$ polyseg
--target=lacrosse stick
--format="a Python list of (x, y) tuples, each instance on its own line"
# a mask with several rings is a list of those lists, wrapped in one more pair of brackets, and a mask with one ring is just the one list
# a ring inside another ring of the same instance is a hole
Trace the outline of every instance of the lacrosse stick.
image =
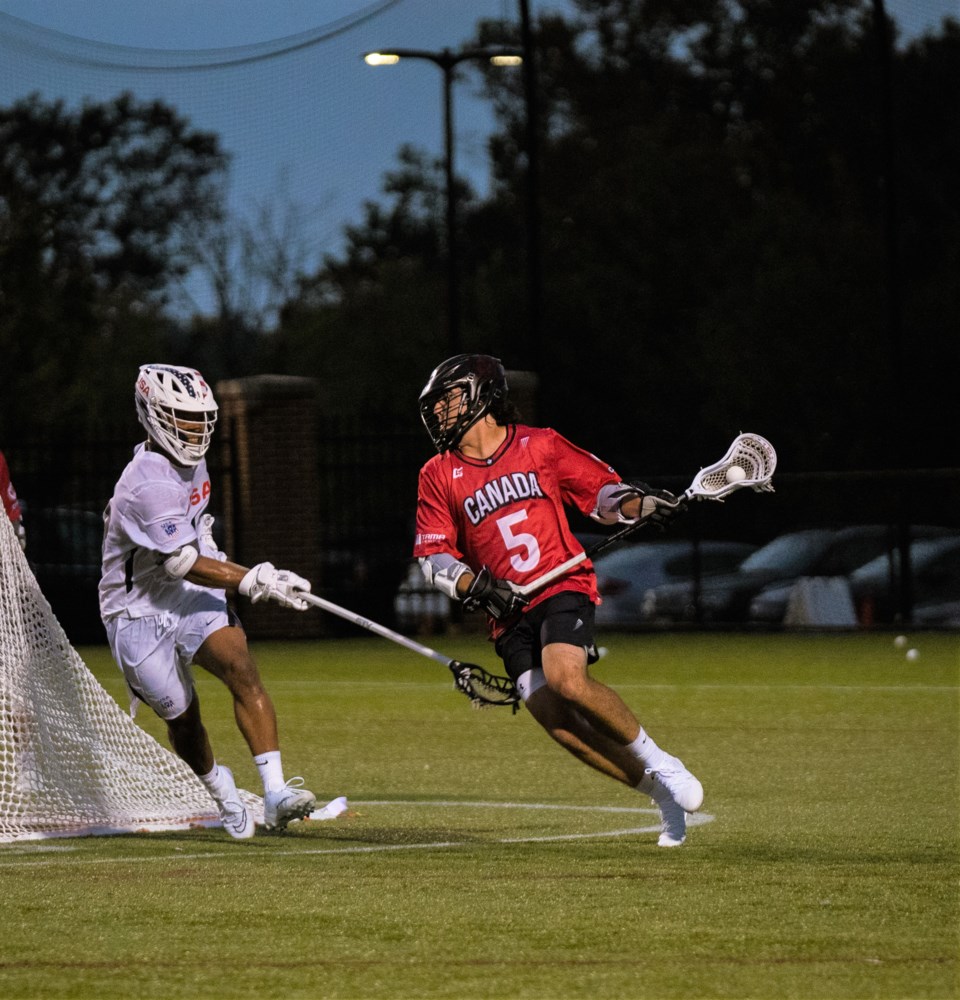
[[(741, 433), (732, 443), (726, 454), (717, 462), (700, 470), (684, 493), (678, 498), (680, 502), (707, 500), (722, 502), (728, 495), (740, 489), (749, 488), (757, 492), (773, 492), (772, 478), (776, 465), (776, 453), (771, 443), (759, 435)], [(638, 530), (645, 522), (640, 521), (626, 527), (602, 540), (588, 550), (573, 557), (531, 582), (515, 588), (521, 596), (527, 596), (561, 576), (588, 558), (593, 557)]]
[(447, 666), (453, 674), (456, 689), (466, 695), (476, 708), (492, 706), (512, 706), (514, 713), (519, 709), (520, 695), (510, 677), (491, 674), (481, 666), (452, 659), (388, 628), (309, 592), (298, 591), (297, 596), (309, 604), (327, 611), (421, 655)]

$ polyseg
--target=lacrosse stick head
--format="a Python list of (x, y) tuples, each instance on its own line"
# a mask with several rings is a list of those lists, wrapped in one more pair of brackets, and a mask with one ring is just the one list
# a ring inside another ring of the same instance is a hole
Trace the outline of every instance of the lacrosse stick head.
[[(741, 433), (733, 442), (724, 457), (712, 465), (701, 469), (684, 495), (688, 499), (704, 499), (721, 500), (738, 489), (750, 488), (757, 492), (773, 492), (774, 488), (771, 481), (777, 460), (776, 452), (771, 443), (758, 434)], [(729, 471), (737, 468), (737, 472)]]
[(494, 706), (510, 706), (515, 713), (519, 708), (521, 700), (519, 693), (513, 681), (508, 677), (491, 674), (482, 667), (474, 664), (458, 662), (454, 660), (448, 664), (454, 677), (455, 687), (469, 698), (474, 708), (484, 708)]

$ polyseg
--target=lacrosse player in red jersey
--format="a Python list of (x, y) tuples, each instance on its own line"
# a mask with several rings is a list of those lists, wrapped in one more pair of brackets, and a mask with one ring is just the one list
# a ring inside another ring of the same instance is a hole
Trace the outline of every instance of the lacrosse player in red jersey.
[(19, 501), (11, 480), (6, 459), (2, 451), (0, 451), (0, 498), (7, 516), (12, 523), (21, 549), (26, 550), (26, 539), (22, 516), (22, 507)]
[(563, 505), (572, 505), (602, 524), (649, 522), (663, 525), (681, 506), (679, 499), (641, 484), (626, 485), (609, 465), (574, 445), (553, 430), (522, 425), (509, 398), (505, 372), (498, 358), (466, 354), (447, 359), (433, 371), (420, 396), (420, 415), (439, 453), (420, 470), (414, 554), (429, 582), (468, 609), (485, 610), (496, 650), (532, 716), (560, 745), (589, 766), (650, 796), (661, 812), (660, 846), (680, 846), (686, 836), (686, 815), (701, 808), (703, 786), (678, 759), (656, 745), (618, 694), (592, 676), (588, 667), (599, 658), (594, 641), (594, 608), (599, 599), (592, 563), (584, 558), (565, 575), (524, 598), (516, 590), (584, 551), (569, 528)]
[(252, 753), (264, 785), (264, 826), (278, 831), (309, 814), (317, 802), (300, 777), (284, 781), (275, 708), (262, 682), (238, 620), (228, 609), (226, 591), (304, 611), (307, 606), (298, 595), (311, 589), (309, 581), (265, 562), (248, 569), (231, 562), (218, 550), (212, 534), (213, 517), (205, 513), (211, 492), (206, 457), (218, 412), (212, 391), (197, 370), (169, 365), (144, 365), (140, 369), (135, 388), (136, 413), (148, 436), (122, 474), (104, 514), (103, 572), (100, 587), (100, 607), (111, 650), (126, 679), (134, 701), (144, 701), (166, 722), (173, 749), (196, 773), (217, 804), (224, 828), (236, 839), (246, 839), (255, 833), (255, 820), (240, 797), (230, 769), (215, 762), (189, 668), (195, 662), (221, 680), (232, 694), (236, 721)]

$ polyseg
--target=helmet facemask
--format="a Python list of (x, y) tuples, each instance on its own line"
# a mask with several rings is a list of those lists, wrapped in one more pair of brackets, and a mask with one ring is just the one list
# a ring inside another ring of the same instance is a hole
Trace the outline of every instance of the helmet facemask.
[(437, 450), (442, 453), (456, 447), (466, 431), (489, 411), (495, 402), (505, 398), (507, 390), (505, 373), (498, 359), (482, 355), (460, 355), (444, 362), (434, 370), (420, 396), (420, 410), (421, 418)]
[(138, 417), (153, 442), (178, 463), (188, 467), (196, 466), (202, 460), (209, 448), (217, 418), (217, 406), (211, 390), (197, 370), (173, 366), (147, 365), (140, 369), (135, 395)]

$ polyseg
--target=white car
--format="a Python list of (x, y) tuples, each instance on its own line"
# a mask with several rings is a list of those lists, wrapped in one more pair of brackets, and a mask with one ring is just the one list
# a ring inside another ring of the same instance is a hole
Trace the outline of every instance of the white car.
[(719, 574), (728, 574), (756, 549), (755, 545), (743, 542), (710, 540), (697, 543), (689, 540), (668, 540), (636, 543), (598, 557), (594, 562), (598, 587), (602, 601), (595, 611), (597, 627), (635, 627), (643, 624), (642, 607), (645, 595), (651, 588), (666, 584), (691, 587), (698, 574), (703, 580)]
[[(889, 562), (898, 547), (895, 527), (884, 525), (868, 525), (841, 529), (823, 555), (804, 571), (803, 576), (854, 578), (862, 566), (890, 566)], [(783, 624), (787, 607), (797, 579), (792, 577), (769, 584), (756, 593), (749, 604), (748, 621), (757, 624), (776, 626)], [(953, 536), (944, 527), (912, 526), (909, 530), (917, 545), (922, 540)], [(862, 599), (851, 589), (851, 595), (857, 608), (861, 606)], [(889, 571), (880, 570), (879, 576), (885, 579), (889, 577)], [(925, 552), (926, 548), (922, 547), (917, 551)]]
[[(921, 539), (910, 545), (911, 596), (913, 605), (913, 622), (918, 625), (953, 627), (960, 621), (960, 533), (944, 537)], [(878, 557), (849, 575), (850, 592), (859, 608), (868, 608), (872, 621), (881, 624), (899, 621), (900, 552), (895, 549), (889, 554)]]

